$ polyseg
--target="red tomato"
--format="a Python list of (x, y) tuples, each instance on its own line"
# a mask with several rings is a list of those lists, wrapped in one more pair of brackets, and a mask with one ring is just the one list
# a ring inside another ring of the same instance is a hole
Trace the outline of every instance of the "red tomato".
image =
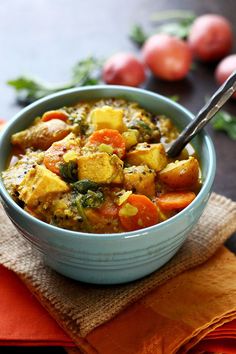
[[(220, 84), (222, 84), (232, 73), (232, 72), (236, 70), (236, 54), (232, 54), (224, 58), (217, 66), (215, 71), (215, 75), (216, 81)], [(232, 98), (236, 98), (236, 93), (232, 95)]]
[(136, 58), (133, 54), (127, 53), (117, 53), (108, 59), (104, 65), (103, 70), (102, 76), (104, 81), (108, 84), (112, 84), (132, 86), (136, 87), (137, 86), (144, 82), (146, 77), (145, 72), (145, 68), (141, 61)]
[(222, 16), (213, 14), (205, 14), (205, 15), (198, 17), (194, 22), (190, 32), (188, 40), (189, 44), (194, 56), (198, 59), (204, 61), (214, 61), (219, 59), (223, 57), (228, 54), (232, 47), (233, 41), (233, 34), (230, 22)]
[(147, 66), (148, 66), (155, 76), (165, 80), (171, 81), (183, 79), (187, 74), (190, 68), (192, 60), (191, 52), (187, 44), (182, 40), (172, 36), (165, 34), (156, 34), (149, 38), (145, 43), (142, 50), (144, 61)]

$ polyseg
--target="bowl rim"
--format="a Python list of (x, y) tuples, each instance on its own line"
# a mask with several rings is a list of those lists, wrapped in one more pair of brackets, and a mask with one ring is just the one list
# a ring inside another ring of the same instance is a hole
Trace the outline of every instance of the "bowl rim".
[[(167, 227), (176, 221), (180, 220), (183, 215), (187, 213), (196, 206), (200, 204), (209, 193), (214, 180), (216, 168), (216, 156), (213, 143), (208, 133), (203, 129), (200, 133), (203, 137), (203, 139), (209, 154), (209, 160), (208, 171), (203, 186), (191, 204), (171, 218), (149, 227), (132, 231), (117, 233), (92, 233), (76, 231), (65, 229), (52, 225), (40, 220), (26, 212), (15, 202), (7, 191), (0, 175), (0, 197), (14, 209), (21, 214), (21, 216), (31, 221), (41, 228), (67, 234), (69, 236), (79, 238), (89, 237), (91, 239), (104, 240), (139, 237), (147, 234), (152, 231), (159, 232), (157, 231)], [(1, 132), (0, 137), (0, 159), (1, 157), (1, 146), (2, 146), (6, 136), (16, 122), (20, 121), (21, 117), (43, 103), (54, 100), (56, 98), (84, 91), (110, 90), (112, 98), (113, 91), (118, 90), (129, 93), (138, 93), (145, 96), (145, 95), (162, 100), (163, 102), (176, 108), (191, 119), (194, 119), (194, 115), (187, 109), (180, 104), (163, 95), (144, 89), (118, 85), (94, 85), (64, 90), (44, 97), (36, 101), (19, 111), (6, 125)]]

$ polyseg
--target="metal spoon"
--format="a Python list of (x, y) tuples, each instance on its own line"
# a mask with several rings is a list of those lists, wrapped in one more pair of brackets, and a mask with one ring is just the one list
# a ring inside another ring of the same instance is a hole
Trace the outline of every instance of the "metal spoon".
[(189, 123), (170, 147), (167, 151), (167, 155), (170, 157), (176, 157), (195, 135), (208, 123), (226, 102), (236, 90), (236, 71), (234, 71), (230, 77), (226, 80), (214, 94), (196, 116), (194, 120)]

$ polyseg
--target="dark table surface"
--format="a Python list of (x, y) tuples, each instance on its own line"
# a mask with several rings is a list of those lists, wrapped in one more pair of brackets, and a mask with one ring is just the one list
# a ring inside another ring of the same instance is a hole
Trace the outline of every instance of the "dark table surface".
[[(235, 0), (168, 0), (121, 0), (117, 1), (113, 0), (39, 0), (35, 1), (27, 0), (2, 0), (0, 6), (0, 46), (1, 50), (0, 61), (0, 116), (10, 120), (20, 108), (16, 103), (13, 91), (6, 85), (6, 81), (21, 74), (27, 74), (39, 77), (52, 82), (62, 82), (69, 78), (71, 67), (80, 59), (92, 54), (104, 58), (118, 51), (132, 51), (138, 53), (138, 49), (131, 43), (127, 35), (132, 24), (138, 22), (145, 26), (148, 31), (153, 29), (150, 23), (150, 15), (154, 12), (165, 9), (186, 9), (195, 11), (198, 15), (204, 13), (217, 13), (226, 16), (231, 22), (234, 28), (235, 39), (233, 53), (236, 48), (236, 5)], [(217, 88), (214, 78), (215, 65), (196, 63), (196, 68), (189, 74), (187, 79), (179, 82), (169, 83), (150, 78), (146, 84), (145, 88), (164, 95), (179, 95), (181, 104), (194, 113), (202, 107), (206, 100)], [(213, 139), (217, 156), (217, 170), (213, 190), (236, 201), (236, 142), (231, 140), (223, 133), (214, 132), (210, 126), (206, 128)], [(8, 348), (0, 348), (0, 353), (32, 353), (32, 349)], [(34, 348), (33, 353), (62, 353), (64, 349), (54, 348)], [(236, 101), (231, 100), (224, 108), (230, 112), (236, 114)], [(236, 252), (236, 234), (226, 243), (230, 249)]]

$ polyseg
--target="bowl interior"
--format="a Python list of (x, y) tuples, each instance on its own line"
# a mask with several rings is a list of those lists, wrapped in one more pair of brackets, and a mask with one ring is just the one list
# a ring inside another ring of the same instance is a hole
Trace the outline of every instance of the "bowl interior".
[[(113, 98), (122, 98), (131, 101), (138, 102), (141, 106), (147, 110), (157, 114), (164, 114), (171, 118), (176, 126), (181, 130), (195, 117), (186, 109), (180, 105), (165, 97), (148, 91), (120, 86), (104, 86), (95, 86), (79, 88), (60, 92), (42, 99), (34, 103), (22, 110), (12, 119), (4, 130), (0, 137), (0, 173), (6, 168), (11, 149), (10, 138), (12, 134), (29, 126), (34, 118), (49, 110), (59, 108), (68, 105), (72, 105), (80, 101), (84, 101), (94, 99), (115, 97)], [(195, 149), (200, 159), (203, 183), (206, 183), (208, 191), (213, 181), (215, 170), (215, 157), (214, 148), (210, 137), (203, 131), (194, 138), (191, 142)], [(1, 180), (0, 178), (0, 188), (4, 194), (5, 198), (10, 199)], [(204, 193), (204, 184), (200, 194)]]
[[(130, 101), (136, 101), (147, 110), (157, 114), (164, 114), (170, 117), (176, 126), (181, 130), (185, 127), (190, 120), (194, 118), (192, 114), (186, 109), (180, 105), (165, 97), (154, 93), (143, 90), (130, 88), (110, 86), (95, 86), (91, 87), (68, 90), (54, 95), (49, 96), (34, 103), (19, 112), (10, 123), (7, 128), (3, 133), (0, 139), (0, 171), (2, 172), (6, 167), (7, 162), (11, 149), (10, 140), (10, 136), (14, 133), (23, 129), (29, 126), (35, 117), (39, 116), (47, 110), (59, 108), (68, 105), (72, 105), (79, 101), (83, 101), (87, 100), (113, 97), (126, 99)], [(203, 178), (206, 177), (206, 168), (208, 164), (207, 158), (210, 153), (207, 153), (204, 139), (205, 133), (201, 133), (192, 140), (192, 144), (197, 152), (201, 161), (202, 167)]]

